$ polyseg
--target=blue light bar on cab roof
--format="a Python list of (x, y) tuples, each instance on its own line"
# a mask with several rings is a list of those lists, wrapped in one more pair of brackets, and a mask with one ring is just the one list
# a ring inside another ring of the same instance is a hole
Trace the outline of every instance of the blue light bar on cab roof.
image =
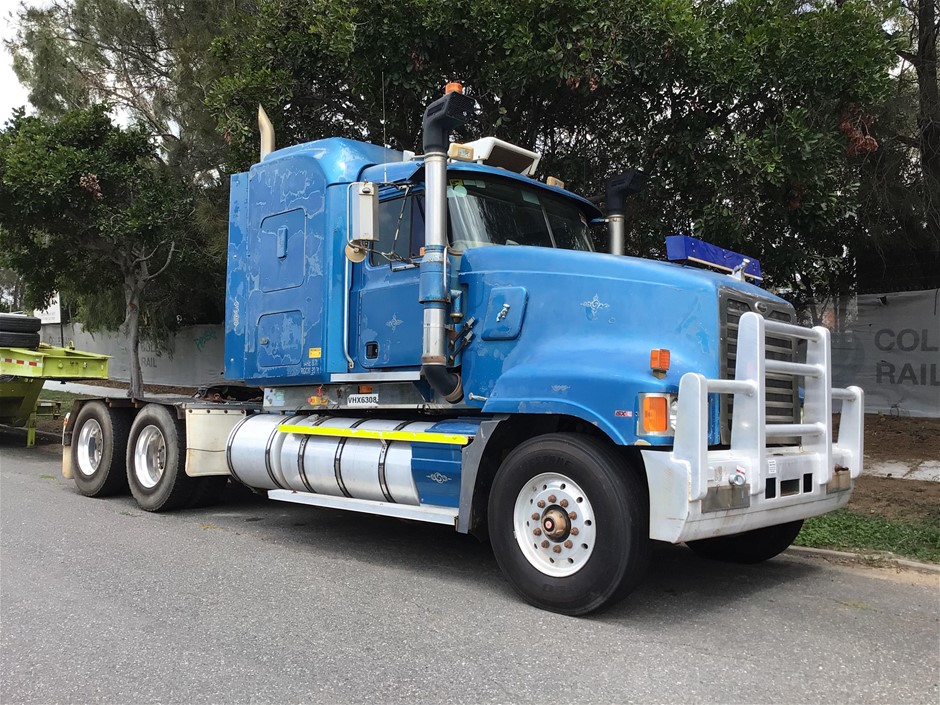
[(742, 267), (744, 276), (758, 282), (762, 280), (762, 276), (759, 261), (755, 259), (702, 241), (689, 236), (679, 235), (665, 237), (668, 260), (678, 262), (693, 262), (731, 273)]

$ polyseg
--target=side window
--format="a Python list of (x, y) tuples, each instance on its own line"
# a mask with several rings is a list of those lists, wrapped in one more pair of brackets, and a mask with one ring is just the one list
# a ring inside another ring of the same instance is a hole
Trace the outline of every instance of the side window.
[(393, 198), (379, 203), (379, 239), (373, 246), (370, 260), (371, 266), (382, 266), (394, 261), (407, 260), (421, 255), (421, 249), (424, 244), (424, 228), (423, 197), (415, 196)]

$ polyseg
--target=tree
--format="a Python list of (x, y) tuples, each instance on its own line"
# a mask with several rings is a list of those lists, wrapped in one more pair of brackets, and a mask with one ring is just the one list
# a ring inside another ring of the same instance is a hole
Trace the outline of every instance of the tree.
[(224, 160), (225, 144), (204, 104), (206, 87), (223, 69), (208, 50), (219, 24), (243, 3), (239, 0), (200, 0), (191, 3), (174, 0), (54, 0), (50, 2), (23, 4), (18, 14), (18, 33), (8, 45), (14, 55), (14, 67), (20, 80), (30, 88), (29, 101), (42, 114), (54, 118), (70, 110), (86, 108), (103, 101), (142, 126), (159, 141), (161, 158), (184, 177), (216, 180), (218, 168)]
[(876, 153), (857, 155), (861, 170), (860, 217), (867, 235), (867, 242), (858, 254), (859, 289), (866, 291), (886, 291), (940, 287), (940, 100), (937, 70), (937, 39), (940, 32), (940, 13), (935, 0), (913, 0), (903, 4), (895, 34), (899, 64), (889, 99), (869, 114), (856, 116), (863, 122), (861, 126), (880, 146)]
[(23, 307), (23, 284), (22, 280), (17, 273), (12, 270), (0, 268), (0, 312), (12, 312), (21, 311)]
[[(892, 71), (903, 43), (883, 30), (906, 17), (892, 0), (632, 0), (628, 3), (574, 0), (546, 3), (533, 0), (395, 0), (199, 0), (57, 0), (43, 9), (23, 11), (15, 48), (19, 75), (30, 85), (33, 102), (49, 115), (105, 96), (143, 121), (163, 141), (160, 154), (197, 184), (195, 207), (222, 241), (224, 170), (244, 170), (257, 156), (255, 108), (261, 102), (273, 117), (282, 146), (337, 134), (409, 150), (419, 147), (422, 108), (454, 77), (465, 81), (483, 113), (460, 137), (472, 138), (484, 132), (543, 151), (542, 173), (563, 177), (573, 189), (589, 194), (603, 193), (603, 180), (626, 167), (642, 167), (651, 173), (649, 191), (633, 202), (630, 235), (634, 253), (661, 255), (663, 235), (684, 231), (761, 257), (774, 285), (805, 293), (852, 286), (852, 261), (882, 245), (900, 220), (923, 222), (922, 207), (875, 209), (870, 194), (876, 175), (893, 194), (907, 190), (913, 156), (894, 152), (881, 134), (892, 106)], [(926, 50), (921, 75), (930, 78), (930, 36), (917, 34), (916, 51)], [(918, 19), (934, 0), (909, 0)]]
[(43, 308), (54, 291), (60, 290), (87, 315), (92, 327), (121, 328), (128, 340), (131, 362), (130, 395), (140, 395), (143, 383), (138, 355), (142, 318), (148, 318), (151, 331), (177, 325), (173, 310), (158, 306), (155, 294), (177, 289), (176, 306), (181, 297), (197, 302), (218, 300), (198, 287), (196, 277), (186, 271), (200, 262), (199, 244), (189, 226), (193, 205), (187, 185), (174, 176), (158, 157), (146, 131), (136, 128), (123, 129), (112, 124), (106, 105), (84, 110), (69, 111), (56, 121), (17, 113), (0, 136), (0, 263), (17, 271), (26, 283), (26, 304)]
[(547, 3), (524, 0), (399, 1), (262, 0), (252, 19), (234, 18), (214, 46), (229, 70), (212, 85), (208, 101), (233, 145), (233, 167), (244, 168), (256, 155), (255, 105), (266, 105), (285, 144), (338, 134), (413, 150), (419, 143), (421, 110), (448, 79), (464, 79), (482, 107), (481, 117), (461, 135), (471, 139), (482, 131), (545, 151), (541, 171), (563, 177), (569, 186), (590, 194), (602, 192), (605, 178), (624, 167), (644, 167), (651, 175), (649, 191), (634, 203), (630, 235), (635, 253), (661, 253), (662, 235), (683, 231), (762, 258), (775, 286), (811, 289), (845, 285), (844, 257), (864, 241), (865, 230), (858, 220), (861, 163), (847, 151), (850, 138), (839, 128), (847, 116), (861, 115), (886, 102), (895, 55), (893, 41), (882, 29), (893, 10), (859, 0), (737, 0), (728, 3), (687, 0), (638, 0), (628, 3), (575, 0)]

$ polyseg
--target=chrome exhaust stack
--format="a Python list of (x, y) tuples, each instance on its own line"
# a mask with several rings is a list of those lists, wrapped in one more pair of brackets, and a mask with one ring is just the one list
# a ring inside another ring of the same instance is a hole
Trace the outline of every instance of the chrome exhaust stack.
[(473, 99), (463, 95), (458, 84), (448, 84), (448, 92), (427, 107), (423, 120), (423, 140), (425, 179), (425, 252), (420, 271), (419, 300), (424, 308), (423, 317), (422, 374), (434, 390), (452, 404), (462, 400), (463, 392), (460, 374), (447, 370), (447, 334), (446, 327), (449, 287), (446, 281), (447, 211), (447, 153), (450, 135), (453, 129), (470, 121), (475, 105)]
[(639, 193), (645, 189), (648, 176), (640, 170), (630, 170), (613, 177), (608, 181), (606, 192), (606, 202), (611, 254), (621, 255), (625, 254), (625, 202), (628, 197)]

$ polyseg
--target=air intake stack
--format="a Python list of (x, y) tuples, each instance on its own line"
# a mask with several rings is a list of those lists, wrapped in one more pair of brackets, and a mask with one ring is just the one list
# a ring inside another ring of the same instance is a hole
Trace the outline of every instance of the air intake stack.
[(449, 288), (446, 279), (447, 213), (447, 153), (450, 135), (453, 129), (469, 121), (475, 106), (474, 100), (462, 94), (461, 85), (450, 83), (447, 88), (447, 94), (427, 106), (423, 121), (423, 139), (426, 197), (425, 252), (420, 274), (420, 302), (424, 306), (423, 322), (422, 373), (433, 389), (451, 403), (456, 403), (464, 397), (460, 375), (447, 370), (447, 347), (446, 325)]

